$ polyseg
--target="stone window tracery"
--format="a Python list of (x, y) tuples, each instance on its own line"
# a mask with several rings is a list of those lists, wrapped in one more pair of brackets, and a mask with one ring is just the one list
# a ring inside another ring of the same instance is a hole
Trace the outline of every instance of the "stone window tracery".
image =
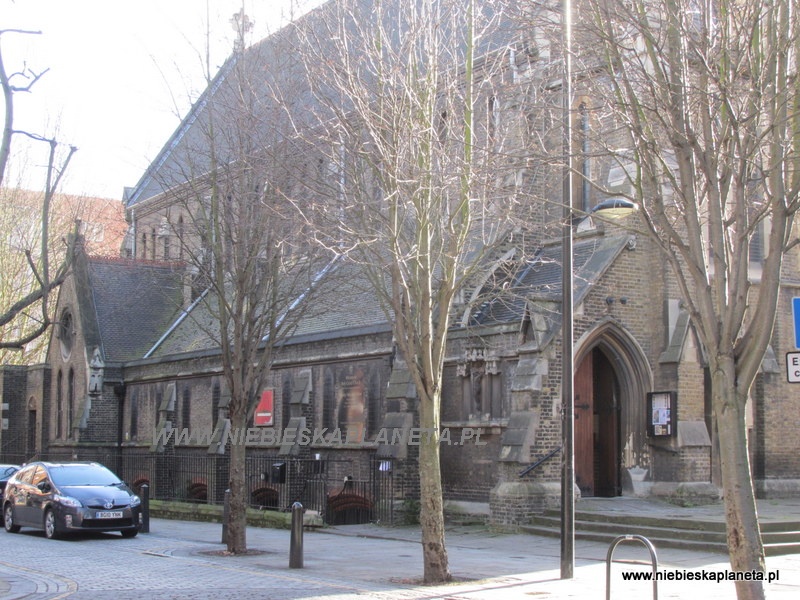
[(483, 348), (473, 348), (467, 350), (464, 357), (457, 367), (457, 373), (462, 381), (462, 419), (469, 421), (485, 421), (504, 417), (502, 394), (500, 360)]

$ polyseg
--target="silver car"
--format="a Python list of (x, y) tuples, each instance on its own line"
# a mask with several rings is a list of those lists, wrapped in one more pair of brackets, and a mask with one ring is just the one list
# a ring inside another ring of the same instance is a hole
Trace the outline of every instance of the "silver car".
[(8, 480), (21, 468), (17, 465), (5, 464), (0, 464), (0, 505), (2, 505), (3, 496), (4, 490)]

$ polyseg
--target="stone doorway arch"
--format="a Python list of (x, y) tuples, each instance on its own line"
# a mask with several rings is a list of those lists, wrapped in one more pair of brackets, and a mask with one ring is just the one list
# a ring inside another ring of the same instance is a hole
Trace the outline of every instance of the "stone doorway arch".
[(583, 496), (617, 496), (630, 489), (631, 485), (627, 469), (634, 466), (649, 467), (649, 454), (646, 441), (645, 418), (645, 395), (652, 387), (652, 372), (639, 344), (629, 333), (613, 321), (604, 321), (583, 335), (576, 343), (575, 364), (575, 463), (576, 481)]

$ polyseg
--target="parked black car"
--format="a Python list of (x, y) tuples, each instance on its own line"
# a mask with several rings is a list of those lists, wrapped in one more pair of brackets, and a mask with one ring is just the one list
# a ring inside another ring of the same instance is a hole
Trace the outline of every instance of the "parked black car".
[(47, 538), (55, 538), (67, 532), (90, 531), (120, 531), (123, 537), (133, 537), (137, 535), (141, 522), (140, 498), (111, 471), (99, 463), (87, 462), (35, 462), (24, 466), (10, 478), (6, 486), (3, 508), (4, 525), (6, 532), (17, 533), (22, 526), (43, 529)]
[(20, 469), (19, 465), (4, 464), (0, 464), (0, 504), (2, 504), (3, 496), (6, 485), (10, 477)]

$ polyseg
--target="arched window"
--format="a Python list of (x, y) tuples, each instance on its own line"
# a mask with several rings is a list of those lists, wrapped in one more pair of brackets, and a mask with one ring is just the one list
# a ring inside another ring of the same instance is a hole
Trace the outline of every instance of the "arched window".
[(66, 439), (72, 439), (73, 424), (74, 418), (75, 384), (75, 378), (74, 369), (70, 368), (68, 376), (67, 387), (67, 422), (66, 424), (67, 428)]
[(74, 321), (70, 310), (65, 310), (61, 316), (58, 329), (58, 335), (62, 358), (66, 361), (70, 356), (72, 351), (74, 335)]
[(134, 391), (131, 397), (130, 414), (130, 440), (136, 440), (138, 435), (138, 395), (137, 391)]
[(369, 380), (369, 386), (367, 392), (367, 435), (373, 438), (377, 433), (381, 424), (380, 420), (381, 416), (380, 405), (381, 391), (384, 387), (379, 371), (376, 368), (371, 374)]
[(590, 100), (586, 97), (578, 97), (573, 105), (572, 115), (572, 157), (571, 163), (572, 177), (571, 181), (572, 187), (572, 201), (574, 209), (583, 213), (589, 212), (593, 207), (591, 182), (592, 178), (592, 146), (591, 142), (592, 130), (592, 109)]
[(437, 138), (440, 144), (444, 144), (446, 143), (450, 133), (449, 128), (449, 119), (447, 110), (442, 110), (438, 117), (437, 126)]
[(219, 416), (219, 408), (221, 397), (221, 391), (220, 384), (218, 381), (214, 381), (212, 388), (212, 429), (216, 431), (216, 428)]
[(487, 98), (487, 113), (486, 117), (487, 121), (486, 125), (487, 137), (487, 146), (490, 151), (494, 151), (494, 147), (497, 142), (497, 133), (499, 118), (499, 113), (497, 97), (493, 94)]
[(329, 367), (325, 369), (323, 389), (323, 410), (322, 419), (323, 427), (332, 430), (336, 428), (335, 411), (336, 406), (335, 385), (335, 379), (332, 371)]
[(579, 128), (580, 152), (580, 186), (578, 189), (578, 198), (581, 210), (587, 213), (591, 208), (591, 195), (590, 180), (591, 176), (590, 137), (590, 112), (586, 102), (580, 102), (579, 109)]
[(64, 399), (63, 380), (63, 372), (59, 369), (57, 374), (56, 391), (56, 428), (54, 438), (57, 439), (62, 439), (63, 433), (63, 428), (64, 408), (63, 403)]
[(292, 388), (292, 381), (291, 374), (287, 372), (283, 375), (282, 386), (281, 419), (282, 427), (284, 430), (288, 427), (290, 416), (290, 408)]
[(178, 219), (177, 230), (178, 256), (179, 260), (184, 260), (184, 220), (181, 214)]
[(142, 233), (141, 240), (141, 258), (146, 259), (147, 257), (147, 235), (146, 233)]
[(187, 429), (191, 427), (191, 410), (190, 397), (191, 395), (189, 386), (188, 385), (184, 387), (182, 394), (181, 407), (181, 427)]

